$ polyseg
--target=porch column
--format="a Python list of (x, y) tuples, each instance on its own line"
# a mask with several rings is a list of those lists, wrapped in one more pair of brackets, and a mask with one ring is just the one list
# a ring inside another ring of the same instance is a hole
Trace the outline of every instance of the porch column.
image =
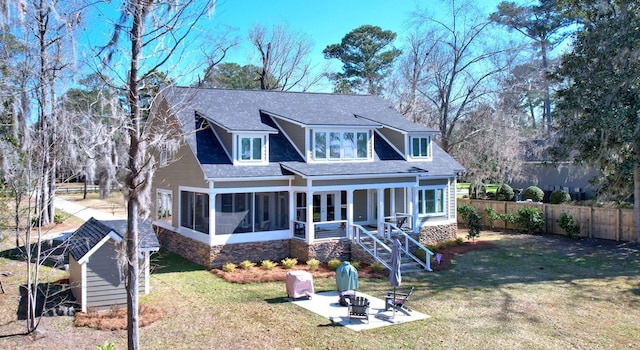
[(315, 236), (315, 229), (313, 221), (313, 191), (308, 191), (306, 198), (306, 208), (307, 206), (306, 215), (307, 213), (306, 222), (306, 235), (305, 239), (308, 244), (313, 243)]
[(296, 223), (293, 221), (297, 220), (296, 211), (296, 200), (295, 191), (291, 190), (287, 193), (289, 193), (289, 224), (290, 238), (293, 238), (295, 231)]
[(390, 201), (389, 199), (390, 207), (390, 214), (395, 220), (396, 214), (396, 205), (395, 201), (396, 193), (395, 194), (396, 189), (394, 188), (390, 188)]
[(214, 188), (214, 182), (210, 180), (209, 185), (209, 223), (208, 221), (209, 229), (209, 245), (213, 245), (216, 231), (216, 222), (215, 218), (216, 208), (215, 204), (216, 200), (216, 192)]
[(413, 233), (415, 233), (419, 232), (418, 227), (418, 211), (419, 207), (418, 198), (419, 198), (418, 193), (418, 189), (419, 188), (415, 187), (411, 189), (411, 197), (412, 195), (411, 204), (411, 210), (410, 212), (412, 215), (413, 228), (412, 226)]
[(346, 218), (347, 222), (346, 226), (347, 232), (347, 237), (350, 239), (354, 238), (353, 237), (353, 232), (352, 225), (354, 220), (353, 219), (354, 210), (353, 203), (353, 196), (354, 190), (350, 189), (348, 190), (347, 191), (347, 214), (346, 212), (347, 217)]
[(378, 220), (377, 225), (378, 234), (380, 235), (384, 234), (384, 188), (381, 188), (377, 190), (378, 195), (377, 202), (378, 200), (377, 210), (377, 216)]

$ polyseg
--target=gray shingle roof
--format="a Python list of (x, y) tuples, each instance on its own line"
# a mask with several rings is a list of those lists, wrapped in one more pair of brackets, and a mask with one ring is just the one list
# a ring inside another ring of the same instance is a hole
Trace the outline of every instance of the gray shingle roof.
[[(296, 173), (305, 176), (346, 175), (389, 175), (411, 173), (421, 173), (432, 176), (448, 176), (464, 170), (460, 164), (434, 144), (434, 162), (409, 162), (375, 132), (374, 162), (363, 162), (307, 164), (269, 116), (286, 119), (308, 126), (340, 126), (389, 127), (401, 132), (422, 133), (437, 133), (434, 130), (408, 121), (383, 99), (377, 96), (365, 95), (347, 95), (250, 90), (203, 89), (180, 87), (171, 87), (164, 91), (167, 101), (180, 121), (188, 143), (199, 161), (205, 177), (211, 179), (227, 179), (243, 177), (276, 177)], [(253, 131), (269, 133), (269, 165), (234, 166), (211, 128), (199, 128), (200, 119), (196, 115), (234, 132), (248, 132)]]
[(275, 115), (306, 125), (347, 126), (374, 126), (387, 125), (406, 132), (437, 132), (432, 129), (408, 121), (381, 97), (373, 95), (351, 95), (251, 90), (203, 89), (183, 87), (171, 87), (164, 91), (170, 104), (181, 117), (192, 118), (196, 111), (206, 118), (215, 121), (220, 125), (232, 131), (275, 131), (273, 128), (261, 122), (260, 111)]
[[(94, 247), (108, 235), (113, 232), (121, 238), (123, 238), (126, 231), (127, 220), (100, 221), (92, 217), (77, 229), (69, 238), (69, 244), (70, 254), (77, 262), (83, 257)], [(155, 233), (149, 220), (140, 221), (139, 226), (140, 247), (143, 249), (157, 250), (160, 246)]]

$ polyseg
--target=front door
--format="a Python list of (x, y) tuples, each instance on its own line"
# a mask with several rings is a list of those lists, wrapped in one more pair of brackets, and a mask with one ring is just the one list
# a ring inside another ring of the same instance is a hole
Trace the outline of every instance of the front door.
[(322, 222), (329, 221), (340, 220), (339, 199), (340, 199), (339, 192), (318, 192), (313, 194), (313, 222)]

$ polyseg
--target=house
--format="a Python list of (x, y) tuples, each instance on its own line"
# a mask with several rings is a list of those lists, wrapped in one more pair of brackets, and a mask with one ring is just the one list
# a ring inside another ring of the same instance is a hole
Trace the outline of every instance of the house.
[[(72, 292), (76, 300), (80, 305), (82, 313), (90, 309), (106, 309), (116, 306), (127, 305), (127, 294), (125, 286), (126, 270), (122, 260), (126, 258), (120, 244), (125, 235), (127, 224), (126, 220), (99, 221), (92, 217), (81, 226), (68, 238), (69, 256), (69, 280)], [(140, 293), (149, 294), (150, 254), (160, 248), (151, 224), (148, 220), (139, 222), (140, 252)]]
[(350, 261), (355, 249), (354, 239), (362, 235), (383, 238), (385, 230), (396, 229), (400, 217), (407, 223), (401, 228), (422, 244), (456, 238), (457, 229), (455, 192), (457, 175), (463, 171), (463, 167), (431, 140), (437, 131), (408, 121), (380, 96), (170, 87), (160, 93), (152, 111), (154, 121), (168, 127), (173, 136), (180, 135), (183, 141), (178, 150), (164, 148), (158, 156), (159, 166), (154, 175), (153, 184), (155, 222), (162, 246), (204, 266), (218, 267), (227, 262), (279, 260), (285, 257), (294, 257), (301, 261), (311, 258), (326, 261), (332, 258)]

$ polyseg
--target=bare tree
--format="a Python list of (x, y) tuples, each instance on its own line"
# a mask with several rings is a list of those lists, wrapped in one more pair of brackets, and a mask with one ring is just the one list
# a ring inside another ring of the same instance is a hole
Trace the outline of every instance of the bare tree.
[(418, 96), (425, 108), (422, 112), (427, 124), (433, 126), (441, 132), (440, 143), (444, 151), (449, 151), (469, 137), (465, 134), (457, 132), (459, 123), (482, 105), (487, 102), (494, 91), (491, 84), (495, 75), (505, 69), (504, 63), (500, 62), (500, 55), (506, 51), (492, 42), (488, 32), (490, 21), (482, 17), (479, 11), (466, 1), (460, 4), (453, 0), (449, 1), (450, 17), (446, 19), (432, 17), (422, 12), (416, 12), (412, 18), (417, 32), (427, 44), (415, 39), (412, 44), (424, 46), (426, 48), (409, 50), (411, 55), (420, 54), (416, 59), (424, 59), (420, 63), (423, 76), (416, 80)]
[[(146, 0), (132, 0), (124, 4), (118, 21), (115, 25), (113, 38), (100, 53), (104, 63), (111, 66), (110, 71), (117, 72), (113, 65), (115, 57), (126, 53), (125, 57), (118, 57), (118, 61), (127, 63), (126, 74), (113, 81), (127, 81), (125, 86), (128, 118), (124, 126), (128, 133), (130, 142), (126, 167), (121, 170), (127, 204), (127, 230), (125, 240), (128, 269), (126, 283), (127, 289), (128, 349), (139, 349), (139, 321), (138, 317), (139, 269), (138, 259), (139, 247), (138, 218), (147, 216), (150, 205), (150, 192), (152, 178), (156, 162), (151, 151), (160, 147), (166, 140), (166, 125), (149, 119), (150, 115), (145, 109), (147, 105), (142, 98), (142, 87), (149, 77), (156, 74), (162, 66), (167, 64), (184, 46), (190, 35), (194, 33), (197, 23), (213, 9), (216, 2), (189, 0), (180, 3), (170, 2), (154, 2)], [(119, 51), (126, 44), (128, 51)]]
[(275, 90), (286, 91), (294, 89), (306, 91), (321, 79), (323, 75), (312, 73), (311, 61), (308, 57), (312, 47), (312, 41), (303, 34), (291, 32), (285, 24), (277, 24), (269, 31), (263, 26), (258, 24), (249, 29), (249, 39), (258, 51), (260, 62), (260, 69), (258, 73), (261, 90)]

